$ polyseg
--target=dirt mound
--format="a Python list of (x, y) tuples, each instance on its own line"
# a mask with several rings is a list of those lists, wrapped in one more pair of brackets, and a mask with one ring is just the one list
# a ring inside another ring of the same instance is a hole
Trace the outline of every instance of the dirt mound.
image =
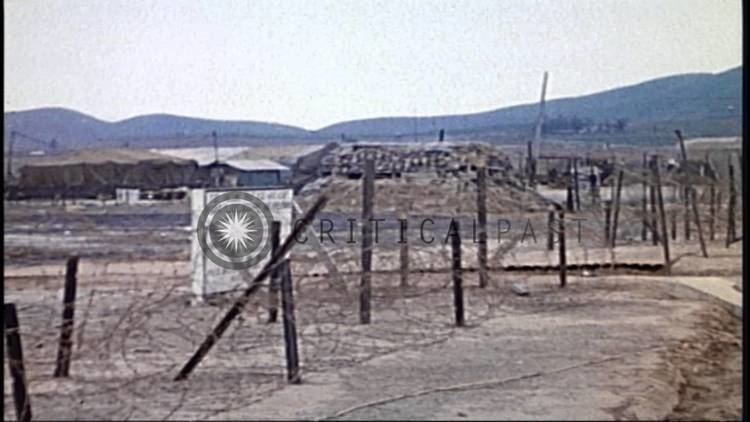
[[(472, 214), (477, 212), (477, 188), (475, 179), (453, 178), (437, 178), (426, 175), (409, 175), (396, 179), (376, 179), (375, 184), (375, 213), (408, 212), (414, 214), (442, 215), (466, 213)], [(311, 203), (320, 193), (326, 193), (331, 197), (325, 210), (346, 213), (356, 213), (361, 211), (362, 191), (362, 180), (331, 176), (319, 179), (304, 188), (299, 194), (299, 201), (304, 204)], [(509, 184), (489, 179), (487, 191), (487, 211), (491, 214), (543, 211), (547, 209), (547, 204), (539, 196)]]

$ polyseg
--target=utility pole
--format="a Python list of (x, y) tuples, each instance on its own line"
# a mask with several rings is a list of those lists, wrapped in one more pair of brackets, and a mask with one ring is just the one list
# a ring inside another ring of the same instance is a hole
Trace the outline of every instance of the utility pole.
[(537, 155), (538, 155), (540, 147), (542, 135), (542, 127), (544, 119), (544, 115), (546, 92), (548, 77), (548, 72), (544, 71), (539, 109), (539, 113), (535, 129), (534, 141), (529, 141), (527, 145), (528, 160), (527, 165), (527, 175), (530, 187), (535, 187), (536, 160), (533, 154), (533, 148), (532, 146), (533, 142), (537, 142)]
[(219, 158), (217, 135), (216, 131), (213, 131), (212, 134), (214, 148), (215, 156), (215, 160), (218, 164)]

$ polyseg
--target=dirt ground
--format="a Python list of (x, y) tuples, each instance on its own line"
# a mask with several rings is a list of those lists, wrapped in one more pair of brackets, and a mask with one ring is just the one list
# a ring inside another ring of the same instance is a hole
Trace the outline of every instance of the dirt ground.
[[(227, 309), (230, 301), (212, 305), (191, 301), (188, 223), (182, 204), (120, 208), (110, 207), (6, 207), (5, 300), (18, 306), (32, 409), (35, 419), (456, 419), (702, 419), (741, 419), (742, 375), (741, 321), (721, 301), (711, 300), (680, 284), (628, 272), (569, 273), (568, 285), (561, 290), (556, 273), (492, 271), (490, 287), (479, 290), (476, 273), (464, 273), (467, 327), (455, 328), (450, 274), (412, 272), (408, 288), (399, 287), (398, 274), (374, 274), (373, 323), (358, 324), (358, 275), (343, 275), (346, 292), (330, 278), (312, 275), (320, 265), (311, 249), (300, 248), (293, 267), (302, 385), (286, 385), (282, 324), (267, 324), (267, 291), (263, 288), (187, 381), (173, 382), (175, 375)], [(77, 297), (73, 360), (70, 379), (53, 378), (60, 322), (64, 259), (73, 252), (82, 256)], [(697, 243), (674, 247), (686, 255), (675, 264), (675, 276), (718, 276), (738, 282), (741, 275), (741, 243), (725, 249), (719, 239), (710, 245), (711, 258), (693, 259)], [(15, 418), (9, 375), (5, 375), (4, 417)], [(515, 282), (525, 282), (531, 293), (526, 298), (511, 294), (509, 285)], [(412, 264), (441, 260), (440, 247)], [(357, 262), (344, 251), (337, 256), (343, 266)], [(544, 242), (524, 253), (543, 253)], [(473, 247), (466, 244), (467, 263), (473, 256)]]

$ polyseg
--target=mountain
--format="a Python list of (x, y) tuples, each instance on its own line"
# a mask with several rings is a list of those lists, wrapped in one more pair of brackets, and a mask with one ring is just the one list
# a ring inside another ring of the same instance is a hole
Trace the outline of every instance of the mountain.
[[(269, 138), (303, 138), (309, 136), (309, 132), (302, 128), (272, 123), (249, 121), (226, 121), (184, 117), (165, 114), (145, 115), (115, 122), (106, 122), (73, 110), (62, 108), (41, 108), (32, 110), (8, 112), (4, 113), (5, 139), (9, 139), (10, 131), (16, 131), (45, 142), (55, 139), (59, 149), (90, 147), (102, 147), (121, 146), (128, 143), (151, 147), (160, 146), (160, 141), (172, 141), (176, 139), (187, 141), (198, 141), (203, 144), (211, 145), (211, 131), (215, 131), (223, 138), (232, 137)], [(18, 149), (40, 148), (42, 143), (30, 141), (32, 145), (24, 144)]]
[[(264, 122), (211, 120), (162, 114), (145, 115), (116, 122), (106, 122), (78, 112), (62, 108), (44, 108), (4, 113), (4, 140), (14, 130), (40, 140), (36, 145), (31, 141), (16, 146), (18, 150), (39, 148), (54, 138), (58, 148), (107, 147), (128, 145), (145, 147), (208, 146), (212, 144), (211, 131), (217, 131), (224, 146), (274, 142), (299, 142), (338, 138), (343, 134), (351, 138), (379, 137), (390, 138), (413, 134), (415, 126), (422, 132), (432, 134), (443, 128), (449, 134), (469, 134), (515, 132), (527, 137), (538, 113), (538, 103), (503, 108), (479, 113), (425, 117), (385, 117), (342, 122), (314, 131), (309, 131), (299, 127)], [(644, 139), (652, 139), (657, 130), (664, 139), (676, 126), (690, 130), (690, 136), (735, 136), (741, 133), (742, 109), (742, 66), (716, 74), (700, 73), (675, 75), (584, 96), (551, 100), (546, 103), (547, 121), (573, 119), (593, 123), (617, 120), (627, 121), (629, 129), (621, 134), (623, 142), (629, 142), (628, 136), (641, 129)]]
[[(584, 96), (547, 101), (545, 114), (549, 117), (560, 115), (570, 117), (576, 116), (599, 121), (610, 119), (625, 119), (634, 124), (649, 122), (681, 121), (734, 118), (741, 119), (742, 93), (742, 66), (717, 74), (685, 74), (661, 78), (630, 86), (610, 90)], [(357, 136), (382, 136), (413, 133), (415, 126), (421, 128), (442, 128), (449, 132), (481, 131), (521, 125), (530, 125), (536, 120), (539, 109), (537, 103), (509, 107), (480, 113), (415, 118), (411, 117), (379, 118), (359, 120), (339, 123), (320, 129), (317, 134)]]

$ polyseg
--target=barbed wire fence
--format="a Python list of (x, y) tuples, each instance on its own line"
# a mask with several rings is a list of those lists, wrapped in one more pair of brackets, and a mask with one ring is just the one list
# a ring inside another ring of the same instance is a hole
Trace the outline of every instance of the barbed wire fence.
[[(28, 389), (27, 403), (35, 419), (202, 419), (227, 417), (265, 399), (287, 385), (285, 337), (280, 323), (268, 323), (270, 279), (261, 280), (255, 293), (186, 380), (174, 382), (174, 378), (235, 303), (238, 290), (208, 302), (196, 303), (190, 288), (190, 268), (148, 262), (135, 253), (101, 269), (82, 256), (76, 276), (71, 263), (66, 270), (76, 285), (75, 302), (64, 303), (64, 268), (46, 275), (26, 277), (7, 285), (6, 302), (14, 302), (20, 326), (5, 328), (6, 340), (19, 332), (23, 347), (23, 367), (19, 375)], [(378, 241), (363, 250), (361, 242), (324, 244), (323, 252), (308, 245), (295, 245), (289, 264), (294, 286), (294, 315), (302, 382), (311, 374), (330, 374), (384, 355), (446, 342), (459, 330), (454, 319), (455, 280), (448, 220), (461, 220), (461, 277), (467, 324), (474, 325), (530, 306), (538, 312), (559, 296), (525, 299), (512, 294), (508, 284), (528, 281), (537, 276), (532, 272), (504, 272), (512, 263), (536, 260), (555, 271), (562, 267), (558, 261), (559, 235), (547, 227), (551, 206), (557, 219), (563, 206), (500, 177), (489, 177), (486, 196), (488, 222), (507, 217), (518, 229), (503, 233), (495, 226), (497, 236), (488, 235), (488, 287), (479, 287), (480, 264), (474, 239), (478, 189), (476, 179), (460, 172), (455, 177), (422, 181), (407, 178), (375, 181), (373, 216), (390, 215), (407, 220), (407, 231), (400, 224), (385, 224)], [(638, 235), (643, 221), (653, 221), (653, 209), (644, 214), (641, 201), (625, 200), (620, 205), (618, 243), (610, 247), (605, 201), (593, 201), (574, 214), (586, 219), (579, 237), (574, 222), (566, 221), (566, 237), (586, 259), (608, 246), (610, 252)], [(362, 182), (333, 183), (322, 191), (334, 209), (339, 205), (356, 217), (361, 208)], [(60, 363), (61, 331), (66, 309), (75, 310), (69, 341), (72, 345), (69, 376), (54, 376)], [(372, 253), (371, 292), (371, 322), (361, 324), (362, 253)], [(629, 186), (652, 183), (652, 177), (620, 167)], [(19, 417), (10, 405), (13, 377), (5, 377), (6, 418)], [(423, 242), (424, 213), (432, 217), (434, 242)], [(718, 230), (731, 224), (719, 205), (713, 214)], [(11, 368), (20, 368), (10, 349), (16, 346), (8, 339), (5, 352)], [(705, 190), (698, 196), (700, 217), (708, 214)], [(327, 272), (322, 252), (335, 262), (338, 275)], [(544, 227), (530, 243), (527, 224), (533, 228)], [(407, 260), (402, 258), (401, 236), (408, 240)], [(552, 234), (554, 249), (538, 247)], [(318, 194), (301, 200), (306, 211)], [(669, 202), (668, 212), (684, 210), (681, 205)], [(285, 264), (280, 260), (270, 269), (281, 270)]]

